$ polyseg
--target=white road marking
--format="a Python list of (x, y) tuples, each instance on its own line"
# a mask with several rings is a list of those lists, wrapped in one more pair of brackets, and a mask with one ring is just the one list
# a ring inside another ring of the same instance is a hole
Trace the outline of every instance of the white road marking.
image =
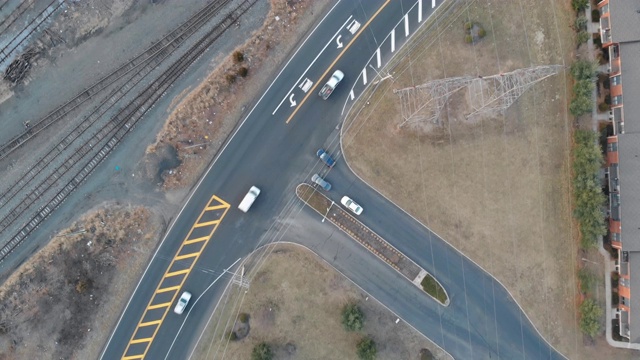
[(338, 35), (337, 39), (336, 37), (337, 48), (339, 49), (343, 47), (343, 43), (340, 40), (342, 35)]
[(293, 107), (297, 105), (297, 102), (293, 99), (294, 95), (292, 92), (289, 97), (290, 105), (290, 107)]
[(272, 113), (273, 116), (274, 114), (288, 97), (289, 93), (294, 90), (295, 86), (299, 83), (311, 67), (316, 62), (319, 57), (334, 40), (338, 34), (346, 24), (350, 21), (353, 16), (349, 16), (349, 17), (330, 39), (323, 48), (309, 65), (300, 77), (294, 84), (285, 96)]
[(306, 78), (305, 78), (301, 84), (300, 82), (299, 88), (305, 93), (307, 93), (311, 87), (312, 87), (313, 83), (310, 79)]
[(349, 94), (351, 100), (354, 100), (355, 97), (353, 89), (352, 89)]
[(380, 49), (379, 47), (376, 51), (377, 63), (377, 67), (380, 68), (381, 66), (381, 54)]
[(408, 12), (404, 17), (404, 21), (405, 37), (408, 37), (409, 35), (409, 25)]
[(424, 0), (419, 0), (418, 3), (418, 21), (419, 23), (422, 22), (422, 1)]
[(347, 29), (352, 33), (350, 34), (355, 34), (360, 27), (361, 25), (358, 21), (354, 19), (352, 23), (347, 26)]
[(436, 0), (432, 0), (432, 8), (435, 8), (436, 6)]
[(363, 84), (364, 85), (368, 84), (367, 83), (367, 75), (366, 68), (363, 68), (362, 72)]
[(391, 32), (391, 52), (394, 52), (395, 50), (395, 27)]

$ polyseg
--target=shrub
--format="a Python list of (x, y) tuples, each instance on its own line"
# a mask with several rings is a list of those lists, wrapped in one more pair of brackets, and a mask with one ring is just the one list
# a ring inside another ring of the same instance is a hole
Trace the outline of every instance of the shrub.
[(447, 298), (446, 294), (444, 290), (441, 286), (431, 275), (427, 274), (421, 282), (422, 289), (428, 294), (432, 296), (442, 303), (446, 303)]
[(593, 62), (586, 60), (578, 60), (571, 65), (570, 73), (571, 73), (575, 80), (594, 80), (597, 73), (597, 64)]
[(591, 13), (592, 22), (597, 23), (595, 22), (599, 22), (600, 18), (600, 11), (597, 9), (593, 9)]
[(249, 314), (245, 313), (240, 313), (238, 319), (239, 317), (239, 321), (243, 323), (247, 323), (249, 319)]
[(243, 53), (239, 51), (235, 51), (232, 56), (233, 60), (233, 62), (237, 64), (238, 63), (243, 62), (245, 58)]
[(600, 318), (604, 312), (593, 299), (587, 299), (580, 305), (580, 311), (581, 315), (580, 324), (581, 331), (588, 336), (593, 337), (599, 333), (600, 329)]
[(598, 105), (598, 110), (601, 112), (606, 112), (610, 110), (610, 106), (607, 104), (603, 102)]
[(468, 33), (470, 33), (471, 28), (472, 30), (473, 24), (472, 22), (466, 22), (464, 25), (464, 30)]
[(231, 84), (235, 83), (236, 79), (236, 75), (234, 74), (226, 74), (225, 77), (227, 84), (231, 85)]
[(434, 360), (434, 357), (430, 350), (424, 348), (420, 350), (420, 360)]
[(469, 44), (473, 42), (473, 38), (472, 35), (469, 34), (465, 36), (465, 42)]
[(240, 67), (237, 72), (237, 75), (244, 78), (245, 77), (248, 75), (248, 68), (246, 67)]
[(486, 35), (486, 30), (484, 28), (480, 28), (478, 32), (478, 36), (481, 38), (485, 37)]
[(349, 303), (343, 308), (342, 317), (342, 323), (346, 331), (360, 331), (363, 327), (365, 318), (364, 314), (360, 308), (354, 303)]
[(233, 331), (230, 331), (227, 335), (228, 339), (231, 341), (236, 341), (238, 338), (237, 334)]
[(251, 360), (272, 360), (273, 358), (273, 352), (270, 347), (269, 345), (264, 342), (262, 342), (255, 346), (252, 351), (251, 356)]
[(587, 29), (587, 25), (588, 21), (586, 17), (581, 15), (576, 18), (574, 22), (575, 29), (578, 31), (586, 31)]
[(614, 307), (618, 305), (619, 305), (619, 294), (616, 292), (612, 292), (611, 294), (611, 298), (612, 306)]
[(581, 293), (588, 294), (592, 291), (597, 279), (593, 273), (586, 268), (581, 268), (578, 273), (578, 277), (580, 282)]
[(579, 31), (576, 39), (578, 45), (588, 42), (590, 35), (587, 31)]
[(372, 338), (367, 336), (360, 340), (360, 341), (357, 345), (357, 354), (360, 360), (373, 360), (376, 358), (377, 352), (376, 344)]
[(575, 11), (578, 12), (584, 11), (587, 8), (589, 0), (572, 0), (572, 6)]
[[(605, 218), (601, 208), (605, 201), (605, 197), (602, 191), (598, 177), (598, 173), (603, 163), (603, 157), (601, 149), (597, 142), (597, 135), (594, 131), (584, 130), (577, 130), (574, 135), (575, 144), (573, 158), (573, 185), (575, 201), (574, 215), (579, 223), (582, 240), (582, 247), (587, 248), (594, 247), (597, 243), (598, 238), (606, 233)], [(572, 100), (570, 107), (574, 104)]]

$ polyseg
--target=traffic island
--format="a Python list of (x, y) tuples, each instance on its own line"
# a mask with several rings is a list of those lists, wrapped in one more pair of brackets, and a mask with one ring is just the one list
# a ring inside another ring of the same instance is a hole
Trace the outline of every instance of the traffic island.
[(304, 183), (297, 186), (296, 195), (307, 205), (323, 216), (323, 221), (328, 220), (347, 234), (352, 238), (394, 269), (445, 307), (449, 305), (450, 301), (443, 286), (431, 275), (397, 250), (385, 240), (346, 211), (337, 203), (328, 198), (309, 184)]

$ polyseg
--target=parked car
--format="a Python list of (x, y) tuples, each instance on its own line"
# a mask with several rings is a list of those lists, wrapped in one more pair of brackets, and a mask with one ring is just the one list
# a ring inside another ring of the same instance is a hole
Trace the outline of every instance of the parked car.
[(183, 313), (186, 307), (189, 302), (192, 294), (186, 291), (184, 292), (183, 292), (178, 301), (174, 309), (174, 312), (179, 315)]
[(335, 164), (335, 160), (322, 148), (320, 148), (316, 153), (319, 158), (329, 167), (333, 167)]
[(314, 174), (311, 179), (312, 179), (313, 182), (317, 184), (321, 187), (326, 191), (330, 191), (331, 187), (331, 184), (326, 181), (321, 177), (317, 174)]
[(363, 208), (347, 196), (343, 196), (341, 200), (341, 203), (351, 211), (357, 215), (361, 214), (363, 210)]

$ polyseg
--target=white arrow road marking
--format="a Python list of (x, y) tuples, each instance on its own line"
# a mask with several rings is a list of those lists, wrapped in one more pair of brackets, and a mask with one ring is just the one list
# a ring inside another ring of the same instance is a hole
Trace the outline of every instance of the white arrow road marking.
[(380, 68), (381, 66), (381, 54), (380, 49), (379, 47), (376, 51), (377, 63), (377, 67)]
[(294, 95), (293, 92), (291, 95), (290, 93), (289, 99), (290, 103), (290, 107), (293, 107), (297, 105), (297, 102), (293, 99)]
[(354, 92), (355, 91), (351, 90), (349, 96), (350, 94), (350, 98), (352, 101), (355, 97)]
[(338, 35), (337, 39), (336, 37), (337, 48), (339, 49), (343, 47), (343, 43), (340, 41), (341, 37), (341, 35)]
[(363, 84), (364, 85), (368, 84), (367, 83), (367, 75), (366, 68), (363, 68), (362, 72)]
[(422, 1), (424, 0), (419, 0), (418, 3), (418, 22), (422, 22)]
[[(334, 39), (346, 24), (351, 20), (353, 16), (349, 16), (349, 17), (336, 32), (326, 44), (323, 48), (316, 56), (314, 59), (305, 70), (298, 80), (294, 84), (291, 88), (287, 93), (288, 94), (291, 93), (297, 84), (299, 84), (302, 79), (309, 70), (328, 46), (332, 43)], [(286, 94), (285, 96), (272, 113), (274, 115), (287, 98)]]
[(395, 50), (395, 27), (391, 32), (391, 52), (394, 52)]

